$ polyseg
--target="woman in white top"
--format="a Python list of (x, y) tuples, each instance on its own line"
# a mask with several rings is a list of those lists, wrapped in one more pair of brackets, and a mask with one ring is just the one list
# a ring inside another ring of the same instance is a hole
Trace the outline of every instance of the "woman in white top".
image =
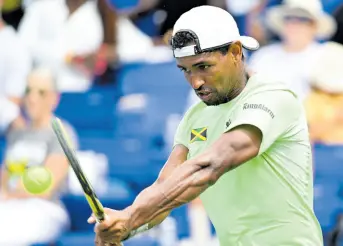
[(334, 33), (336, 25), (333, 18), (323, 12), (322, 6), (319, 0), (285, 0), (284, 4), (270, 9), (267, 13), (267, 18), (266, 22), (272, 30), (280, 36), (282, 41), (279, 43), (268, 45), (253, 53), (249, 61), (249, 66), (250, 72), (259, 72), (266, 73), (278, 80), (282, 80), (288, 84), (298, 95), (300, 99), (304, 99), (309, 91), (309, 86), (308, 75), (313, 62), (317, 59), (318, 53), (318, 46), (321, 45), (315, 41), (318, 39), (324, 39), (328, 38)]
[(86, 73), (78, 67), (69, 63), (70, 57), (77, 56), (83, 56), (98, 50), (103, 40), (103, 29), (100, 15), (97, 8), (96, 1), (78, 0), (51, 0), (47, 1), (35, 1), (30, 4), (27, 9), (18, 31), (20, 36), (28, 48), (35, 64), (40, 65), (48, 66), (56, 72), (57, 76), (57, 86), (61, 92), (70, 91), (85, 91), (90, 87), (92, 80), (92, 74)]

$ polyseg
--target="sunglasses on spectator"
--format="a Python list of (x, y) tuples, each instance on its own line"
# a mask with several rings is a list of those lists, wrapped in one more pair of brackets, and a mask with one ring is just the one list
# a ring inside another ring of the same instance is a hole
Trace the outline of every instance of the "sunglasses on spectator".
[(307, 17), (293, 16), (285, 16), (284, 19), (284, 21), (295, 21), (305, 23), (312, 23), (313, 21), (313, 20)]

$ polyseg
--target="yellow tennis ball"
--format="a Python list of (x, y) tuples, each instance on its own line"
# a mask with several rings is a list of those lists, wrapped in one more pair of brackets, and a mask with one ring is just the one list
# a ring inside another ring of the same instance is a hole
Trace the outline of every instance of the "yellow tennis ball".
[(42, 166), (35, 166), (27, 169), (24, 173), (22, 177), (22, 181), (24, 186), (26, 190), (27, 191), (32, 194), (41, 194), (47, 191), (51, 187), (52, 181), (52, 176), (50, 171), (46, 168)]

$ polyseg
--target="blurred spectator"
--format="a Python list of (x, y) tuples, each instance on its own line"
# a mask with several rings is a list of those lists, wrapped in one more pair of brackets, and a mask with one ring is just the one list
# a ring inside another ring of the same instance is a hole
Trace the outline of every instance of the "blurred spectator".
[(263, 11), (267, 5), (268, 0), (225, 0), (226, 2), (228, 11), (233, 15), (239, 27), (241, 35), (248, 35), (253, 37), (257, 39), (261, 45), (267, 42), (266, 38), (266, 33), (265, 28), (262, 21), (262, 15)]
[(117, 25), (118, 19), (117, 12), (109, 7), (107, 0), (97, 0), (97, 7), (102, 21), (103, 33), (103, 37), (102, 44), (99, 49), (85, 56), (84, 60), (89, 62), (88, 70), (96, 76), (99, 76), (100, 79), (94, 81), (103, 84), (115, 81), (114, 74), (115, 66), (117, 62), (118, 58), (117, 47)]
[(19, 27), (19, 35), (27, 46), (34, 61), (35, 65), (41, 65), (48, 66), (56, 71), (58, 88), (62, 91), (86, 91), (91, 85), (93, 74), (89, 72), (87, 64), (84, 60), (84, 57), (98, 50), (103, 40), (103, 29), (101, 19), (97, 8), (96, 1), (80, 0), (66, 0), (64, 1), (58, 0), (35, 1), (30, 4), (27, 9)]
[(13, 28), (17, 29), (18, 26), (23, 16), (24, 12), (22, 6), (22, 1), (20, 0), (1, 0), (3, 1), (3, 5), (1, 10), (3, 19), (7, 24), (12, 26)]
[(343, 44), (343, 3), (337, 10), (334, 14), (334, 17), (337, 23), (337, 30), (335, 34), (332, 38), (331, 41), (336, 42), (342, 44)]
[[(18, 106), (24, 93), (26, 85), (26, 78), (30, 70), (31, 62), (23, 44), (20, 41), (15, 32), (14, 28), (6, 24), (3, 19), (0, 18), (0, 89), (0, 135), (4, 133), (15, 119), (19, 119), (19, 108)], [(0, 8), (2, 2), (0, 0)]]
[(336, 43), (330, 42), (321, 47), (320, 58), (314, 66), (310, 78), (313, 89), (311, 93), (307, 98), (305, 102), (305, 106), (309, 123), (310, 136), (313, 142), (319, 142), (327, 144), (343, 144), (343, 68), (343, 45)]
[(160, 0), (158, 8), (164, 11), (166, 15), (166, 17), (161, 26), (160, 31), (160, 35), (164, 35), (167, 32), (172, 29), (176, 21), (182, 14), (195, 7), (203, 5), (207, 5), (209, 1), (207, 0), (186, 0), (178, 1), (177, 5), (174, 0)]
[(5, 96), (14, 103), (19, 104), (25, 90), (26, 84), (26, 78), (31, 68), (30, 60), (28, 54), (25, 49), (25, 47), (17, 36), (15, 31), (12, 26), (8, 26), (0, 17), (0, 82), (0, 96)]
[[(1, 234), (0, 241), (0, 245), (30, 245), (34, 243), (50, 242), (58, 237), (61, 232), (68, 226), (68, 216), (60, 201), (60, 196), (63, 189), (69, 168), (68, 163), (58, 142), (50, 126), (51, 117), (58, 102), (58, 96), (54, 78), (52, 74), (49, 70), (40, 68), (32, 72), (28, 78), (28, 84), (24, 100), (25, 110), (28, 116), (27, 126), (23, 129), (12, 128), (8, 133), (7, 138), (7, 147), (5, 155), (5, 161), (1, 172), (0, 209), (0, 228)], [(21, 183), (21, 176), (26, 168), (38, 165), (44, 165), (50, 170), (53, 177), (53, 181), (51, 189), (47, 192), (40, 195), (32, 195), (26, 192)], [(72, 133), (70, 128), (66, 128), (67, 132)]]
[(315, 39), (325, 39), (331, 37), (335, 30), (336, 26), (332, 17), (323, 12), (320, 0), (285, 0), (284, 4), (268, 9), (266, 22), (272, 30), (280, 36), (282, 41), (279, 43), (268, 45), (253, 53), (249, 63), (249, 72), (259, 72), (266, 73), (278, 80), (284, 80), (298, 95), (301, 100), (309, 93), (309, 86), (308, 75), (311, 69), (311, 63), (317, 59), (319, 45)]
[(121, 16), (118, 20), (117, 28), (118, 36), (118, 44), (117, 48), (118, 56), (119, 61), (123, 63), (142, 62), (152, 63), (167, 62), (171, 61), (174, 59), (173, 55), (171, 51), (168, 47), (162, 46), (155, 46), (154, 40), (144, 33), (137, 28), (127, 17)]
[[(150, 63), (163, 62), (173, 60), (172, 53), (169, 48), (155, 46), (153, 39), (135, 26), (128, 16), (131, 10), (127, 12), (119, 11), (111, 3), (109, 4), (107, 0), (99, 0), (98, 5), (104, 28), (104, 42), (99, 51), (93, 54), (97, 64), (95, 72), (97, 75), (101, 75), (102, 80), (111, 82), (116, 79), (109, 74), (113, 75), (118, 64), (141, 62), (146, 62)], [(148, 1), (142, 0), (132, 11), (138, 11), (143, 5), (147, 8)]]

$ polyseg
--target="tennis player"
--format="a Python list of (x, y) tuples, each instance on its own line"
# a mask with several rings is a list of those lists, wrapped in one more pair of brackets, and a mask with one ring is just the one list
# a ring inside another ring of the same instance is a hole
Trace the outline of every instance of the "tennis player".
[[(221, 246), (301, 246), (322, 246), (323, 242), (321, 229), (313, 210), (313, 183), (311, 150), (306, 119), (302, 106), (296, 95), (283, 84), (278, 81), (270, 80), (268, 76), (256, 74), (248, 77), (245, 71), (243, 49), (256, 50), (259, 46), (258, 42), (251, 37), (241, 36), (234, 20), (228, 12), (215, 7), (201, 6), (188, 11), (179, 18), (174, 27), (171, 44), (178, 66), (184, 73), (191, 86), (202, 101), (190, 108), (179, 125), (175, 138), (175, 144), (168, 160), (155, 183), (140, 193), (131, 206), (121, 211), (106, 209), (107, 217), (105, 221), (95, 226), (97, 245), (115, 245), (162, 222), (172, 209), (189, 202), (199, 196), (215, 228)], [(92, 216), (88, 222), (96, 223)]]

